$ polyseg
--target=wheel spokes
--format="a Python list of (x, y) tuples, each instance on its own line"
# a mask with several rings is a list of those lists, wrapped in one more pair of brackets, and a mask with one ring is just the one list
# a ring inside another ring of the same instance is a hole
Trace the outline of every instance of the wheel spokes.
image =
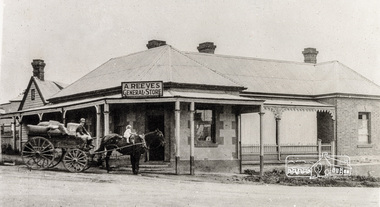
[(54, 147), (52, 143), (47, 139), (43, 137), (33, 137), (25, 144), (22, 153), (22, 157), (26, 165), (31, 168), (42, 169), (48, 168), (52, 162), (54, 158)]
[(88, 160), (87, 159), (87, 155), (82, 151), (78, 149), (74, 149), (67, 151), (63, 159), (64, 164), (66, 168), (67, 169), (71, 172), (80, 172), (86, 169)]

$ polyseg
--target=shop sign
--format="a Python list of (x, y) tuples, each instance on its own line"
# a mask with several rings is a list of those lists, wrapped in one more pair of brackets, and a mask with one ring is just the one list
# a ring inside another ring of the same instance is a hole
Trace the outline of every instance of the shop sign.
[(163, 93), (163, 82), (161, 81), (145, 81), (141, 82), (122, 82), (121, 87), (122, 85), (122, 97), (125, 98), (141, 98), (158, 97), (162, 97)]

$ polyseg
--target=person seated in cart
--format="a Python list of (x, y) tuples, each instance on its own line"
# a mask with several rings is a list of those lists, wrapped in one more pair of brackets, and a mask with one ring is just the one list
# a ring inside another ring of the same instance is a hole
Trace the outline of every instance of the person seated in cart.
[(126, 138), (128, 144), (129, 142), (130, 144), (130, 137), (133, 135), (137, 135), (134, 133), (132, 133), (132, 129), (131, 125), (127, 125), (126, 128), (126, 129), (123, 136)]
[(80, 125), (77, 127), (76, 132), (76, 136), (82, 138), (80, 139), (84, 140), (87, 146), (88, 147), (92, 148), (95, 146), (91, 144), (93, 139), (89, 133), (84, 126), (85, 122), (85, 120), (86, 119), (82, 118), (80, 120)]

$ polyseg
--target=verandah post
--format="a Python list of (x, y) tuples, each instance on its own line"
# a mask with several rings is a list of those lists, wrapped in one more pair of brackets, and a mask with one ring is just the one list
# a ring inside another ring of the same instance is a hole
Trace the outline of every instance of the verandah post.
[(95, 105), (96, 113), (96, 148), (99, 148), (100, 143), (101, 125), (100, 118), (101, 120), (101, 109), (99, 105)]
[(110, 104), (106, 103), (104, 105), (104, 113), (103, 111), (104, 115), (104, 135), (110, 134), (109, 133), (109, 105)]
[(263, 134), (263, 117), (265, 113), (263, 111), (262, 113), (262, 108), (261, 106), (259, 114), (260, 116), (260, 177), (264, 176), (263, 175), (264, 167), (264, 151)]
[(13, 116), (12, 126), (12, 130), (13, 144), (13, 150), (16, 150), (17, 148), (16, 132), (16, 128), (17, 130), (16, 126), (17, 122), (16, 124), (16, 118), (17, 117)]
[(180, 156), (180, 102), (177, 100), (175, 103), (175, 130), (176, 148), (176, 155), (175, 159), (176, 165), (175, 169), (177, 176), (180, 172), (179, 168)]
[[(0, 145), (0, 164), (3, 164), (3, 161), (2, 152), (3, 154), (1, 144)], [(4, 129), (4, 125), (3, 123), (0, 127), (0, 137), (0, 143), (2, 143), (2, 131), (4, 130), (1, 130), (2, 129)]]
[(195, 164), (194, 161), (194, 139), (195, 135), (194, 129), (195, 131), (194, 124), (194, 118), (195, 108), (195, 104), (196, 103), (192, 102), (190, 104), (190, 175), (194, 175)]
[(281, 160), (281, 156), (280, 141), (280, 122), (281, 118), (277, 117), (276, 118), (276, 140), (277, 150), (278, 160)]

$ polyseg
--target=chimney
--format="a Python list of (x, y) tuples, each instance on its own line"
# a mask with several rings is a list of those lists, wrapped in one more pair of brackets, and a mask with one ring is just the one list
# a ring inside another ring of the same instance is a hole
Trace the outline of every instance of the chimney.
[(316, 59), (318, 52), (316, 49), (317, 48), (304, 48), (304, 51), (302, 53), (304, 56), (304, 61), (305, 63), (309, 63), (316, 64), (317, 63), (317, 59)]
[(44, 60), (38, 59), (33, 59), (33, 62), (31, 64), (33, 67), (33, 76), (37, 77), (38, 78), (43, 81), (44, 81), (44, 68), (46, 64), (45, 65)]
[(207, 53), (214, 54), (216, 46), (213, 42), (203, 42), (205, 43), (200, 43), (198, 47), (197, 48), (200, 53)]
[(148, 44), (146, 45), (148, 49), (149, 49), (162, 46), (166, 45), (166, 41), (156, 40), (152, 40), (148, 41)]

